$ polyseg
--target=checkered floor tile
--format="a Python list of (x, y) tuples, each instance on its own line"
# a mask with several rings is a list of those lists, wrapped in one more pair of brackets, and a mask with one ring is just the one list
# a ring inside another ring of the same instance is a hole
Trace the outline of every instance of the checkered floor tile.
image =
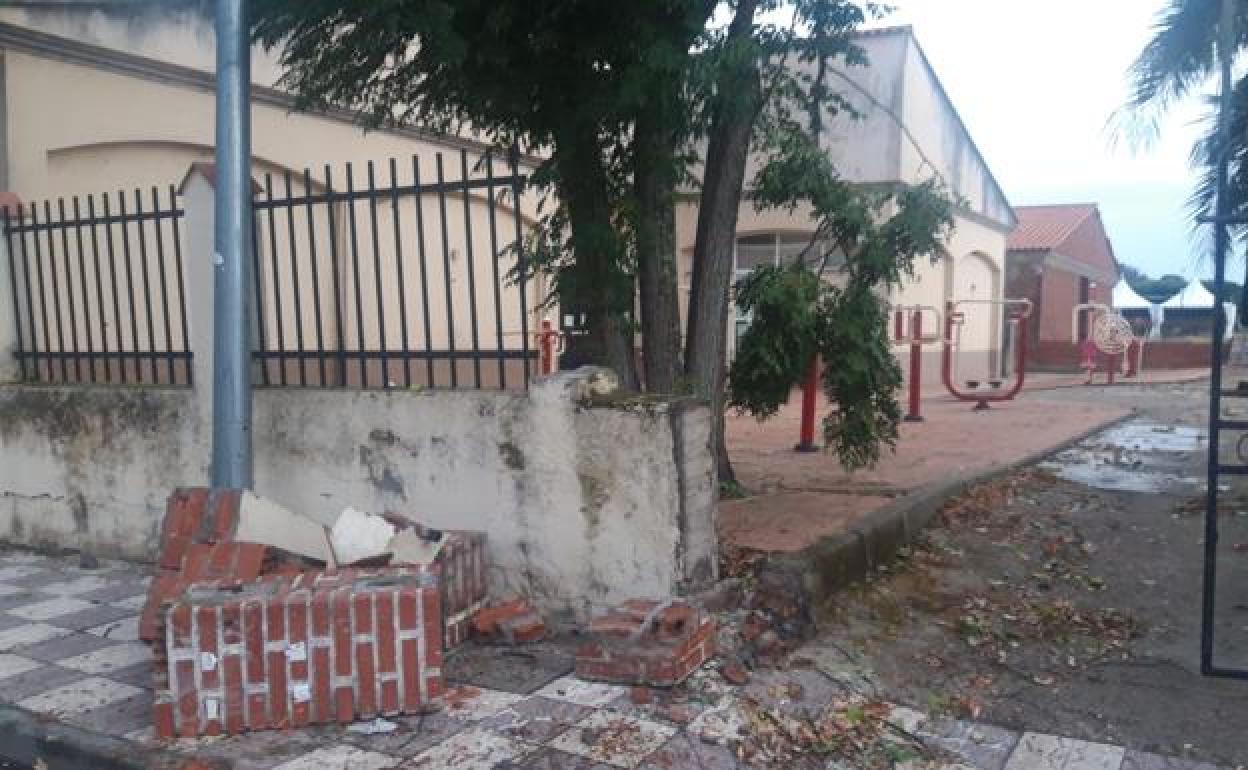
[[(701, 734), (724, 736), (740, 727), (740, 714), (719, 697), (733, 692), (712, 669), (697, 673), (697, 678), (713, 680), (706, 703), (687, 703), (694, 720), (683, 728), (647, 706), (630, 703), (628, 688), (563, 677), (528, 695), (471, 687), (453, 687), (440, 714), (396, 718), (391, 732), (368, 736), (336, 727), (251, 733), (224, 739), (177, 742), (162, 748), (187, 757), (224, 758), (250, 770), (391, 770), (499, 770), (583, 770), (700, 768), (704, 770), (728, 770), (741, 767), (729, 747), (702, 738)], [(149, 580), (142, 568), (110, 561), (91, 571), (70, 560), (0, 549), (0, 700), (147, 748), (157, 748), (151, 729), (150, 652), (137, 638), (137, 620)], [(897, 715), (908, 729), (919, 730), (963, 764), (946, 766), (990, 770), (1179, 770), (1219, 770), (1124, 750), (1118, 747), (959, 722), (924, 723), (915, 712), (899, 711)], [(805, 693), (804, 703), (833, 697), (828, 683), (797, 670), (790, 672), (759, 671), (745, 694), (783, 710), (794, 687)]]

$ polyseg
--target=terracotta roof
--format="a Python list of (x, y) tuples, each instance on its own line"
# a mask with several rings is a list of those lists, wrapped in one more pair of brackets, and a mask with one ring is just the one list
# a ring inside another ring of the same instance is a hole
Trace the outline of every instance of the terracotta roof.
[(1092, 203), (1026, 206), (1014, 206), (1019, 226), (1008, 236), (1007, 250), (1044, 250), (1055, 249), (1062, 245), (1087, 218), (1097, 213), (1097, 205)]

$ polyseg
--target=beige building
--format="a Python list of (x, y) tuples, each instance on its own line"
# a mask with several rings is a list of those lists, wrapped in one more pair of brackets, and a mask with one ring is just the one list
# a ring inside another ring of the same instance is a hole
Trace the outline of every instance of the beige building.
[[(253, 91), (252, 132), (254, 177), (262, 188), (271, 179), (273, 198), (286, 199), (285, 174), (293, 175), (291, 196), (297, 201), (326, 193), (327, 174), (340, 195), (351, 183), (358, 198), (325, 205), (258, 209), (256, 243), (264, 348), (272, 353), (267, 374), (274, 382), (299, 367), (297, 328), (308, 330), (301, 347), (310, 348), (315, 325), (328, 350), (372, 351), (358, 367), (348, 364), (329, 374), (405, 383), (398, 360), (389, 361), (383, 373), (377, 354), (383, 339), (392, 350), (403, 336), (401, 305), (406, 307), (409, 347), (446, 353), (435, 363), (437, 384), (450, 384), (449, 361), (455, 358), (459, 384), (473, 382), (475, 365), (461, 354), (470, 347), (517, 352), (522, 346), (523, 330), (536, 331), (545, 289), (539, 279), (527, 282), (522, 311), (520, 291), (505, 279), (514, 262), (515, 210), (512, 200), (485, 186), (484, 145), (407, 130), (362, 131), (345, 115), (294, 113), (291, 96), (273, 88), (279, 73), (274, 58), (257, 49), (252, 55)], [(122, 190), (132, 212), (136, 187), (146, 206), (153, 185), (165, 199), (170, 185), (182, 183), (193, 164), (213, 160), (215, 40), (211, 21), (191, 13), (150, 11), (129, 19), (81, 9), (0, 8), (0, 187), (29, 202), (63, 199), (71, 209), (74, 195), (85, 212), (90, 194), (99, 215), (107, 192), (116, 215)], [(156, 335), (148, 336), (141, 302), (122, 291), (116, 296), (123, 324), (87, 329), (81, 311), (74, 323), (81, 348), (91, 338), (94, 346), (164, 349), (163, 318), (155, 319)], [(53, 284), (59, 287), (64, 329), (42, 344), (53, 349), (69, 349), (68, 292), (81, 280), (90, 289), (96, 276), (72, 273), (78, 253), (71, 237), (68, 260), (48, 259), (43, 276), (49, 294), (19, 309), (42, 332), (39, 316), (45, 305), (54, 313)], [(398, 187), (413, 185), (416, 161), (423, 185), (471, 179), (473, 189), (390, 197), (392, 158)], [(137, 252), (139, 224), (112, 227), (119, 252), (124, 242)], [(107, 318), (113, 300), (107, 280), (102, 307), (87, 306), (88, 315)], [(532, 225), (536, 201), (530, 194), (522, 199), (521, 224)], [(381, 193), (379, 202), (357, 195), (368, 188), (369, 162)], [(482, 384), (497, 384), (496, 366), (486, 361)], [(414, 383), (428, 385), (424, 359), (418, 359)], [(294, 271), (302, 271), (298, 303), (291, 290)], [(500, 179), (511, 173), (501, 158), (491, 168)], [(133, 309), (140, 315), (136, 331), (124, 321)], [(317, 292), (310, 282), (314, 260), (321, 283)], [(504, 285), (494, 301), (495, 266)], [(136, 253), (129, 278), (142, 278)], [(151, 248), (154, 234), (151, 222), (143, 224)], [(280, 311), (274, 287), (284, 286)], [(172, 252), (167, 228), (163, 244)], [(399, 262), (408, 268), (400, 282)]]
[[(476, 188), (464, 194), (410, 196), (392, 204), (389, 200), (330, 203), (305, 226), (298, 205), (258, 212), (258, 268), (265, 348), (273, 353), (267, 377), (293, 376), (313, 335), (299, 342), (292, 330), (316, 328), (328, 350), (376, 350), (407, 335), (412, 348), (459, 352), (471, 346), (514, 351), (539, 327), (545, 285), (533, 279), (522, 292), (508, 285), (496, 302), (490, 294), (497, 265), (507, 270), (515, 210), (509, 200), (491, 208), (488, 190)], [(214, 36), (209, 20), (174, 12), (119, 19), (91, 11), (0, 8), (0, 188), (34, 201), (177, 184), (193, 164), (212, 159)], [(940, 306), (947, 300), (1000, 300), (1007, 233), (1015, 224), (1012, 210), (908, 27), (862, 33), (859, 40), (872, 64), (844, 72), (843, 91), (864, 116), (861, 120), (840, 119), (830, 123), (822, 143), (849, 179), (866, 183), (915, 182), (939, 175), (964, 201), (948, 249), (933, 264), (919, 264), (916, 276), (890, 298), (896, 304)], [(279, 74), (273, 58), (257, 50), (253, 55), (253, 155), (257, 181), (272, 177), (273, 197), (283, 199), (286, 172), (294, 175), (292, 195), (296, 200), (325, 195), (329, 166), (335, 191), (344, 190), (344, 165), (352, 163), (355, 190), (364, 188), (368, 162), (376, 162), (377, 186), (389, 186), (389, 159), (397, 159), (397, 183), (412, 184), (412, 157), (418, 158), (424, 183), (431, 182), (441, 153), (447, 180), (460, 179), (461, 151), (474, 163), (485, 149), (471, 142), (410, 131), (360, 131), (345, 115), (294, 114), (290, 97), (273, 87)], [(749, 203), (742, 205), (737, 256), (738, 269), (783, 259), (805, 244), (813, 225), (802, 213), (755, 212)], [(968, 305), (960, 344), (978, 360), (962, 365), (989, 368), (1002, 341), (1000, 306)], [(171, 342), (130, 329), (88, 329), (83, 318), (65, 321), (84, 341), (112, 333), (119, 344), (157, 347)], [(362, 355), (350, 378), (405, 382), (396, 367)], [(678, 210), (678, 243), (686, 259), (692, 253), (697, 203)], [(453, 359), (461, 382), (472, 382), (471, 363), (448, 354), (433, 379), (444, 385)], [(275, 286), (286, 286), (300, 269), (304, 278), (297, 303), (288, 295), (279, 310), (270, 298)], [(532, 224), (537, 202), (527, 195), (520, 203), (520, 223)], [(33, 319), (46, 301), (37, 298), (19, 311)], [(316, 293), (307, 278), (315, 266), (325, 285)], [(135, 308), (125, 295), (115, 298), (125, 315)], [(416, 246), (428, 251), (427, 260), (413, 268)], [(426, 223), (424, 238), (414, 243), (417, 219)], [(471, 166), (467, 177), (480, 180), (484, 171)], [(74, 276), (66, 272), (57, 283), (72, 286)], [(478, 301), (466, 303), (461, 292), (472, 290)], [(358, 267), (345, 257), (358, 251)], [(400, 281), (399, 264), (410, 265)]]
[[(909, 26), (862, 32), (855, 41), (865, 49), (870, 66), (845, 69), (829, 85), (839, 88), (860, 114), (858, 119), (842, 116), (830, 122), (821, 141), (843, 175), (852, 181), (871, 184), (918, 183), (937, 176), (964, 202), (956, 214), (956, 227), (943, 253), (933, 262), (920, 261), (913, 279), (890, 294), (894, 305), (923, 305), (941, 309), (948, 300), (976, 302), (958, 307), (966, 315), (960, 336), (959, 374), (984, 378), (995, 366), (1002, 343), (1002, 308), (978, 301), (1002, 299), (1007, 235), (1017, 223), (1009, 203), (949, 98)], [(751, 204), (743, 202), (738, 220), (737, 270), (744, 272), (761, 263), (778, 263), (799, 253), (809, 242), (814, 226), (808, 214), (777, 211), (757, 212)], [(689, 203), (678, 214), (678, 237), (687, 277), (696, 230), (696, 203)], [(924, 372), (929, 381), (937, 370), (934, 345)], [(742, 328), (749, 320), (734, 317), (732, 324)]]

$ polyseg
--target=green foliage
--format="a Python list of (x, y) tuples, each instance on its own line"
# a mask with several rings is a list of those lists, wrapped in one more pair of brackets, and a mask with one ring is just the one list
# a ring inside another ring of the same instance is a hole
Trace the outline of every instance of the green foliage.
[(918, 257), (935, 255), (952, 230), (954, 202), (936, 180), (882, 191), (866, 189), (843, 180), (827, 157), (804, 132), (796, 129), (775, 132), (767, 161), (755, 176), (753, 199), (758, 208), (808, 209), (815, 230), (811, 243), (792, 265), (758, 268), (736, 284), (738, 306), (752, 315), (751, 325), (741, 339), (729, 376), (729, 404), (762, 420), (773, 415), (804, 376), (816, 351), (824, 363), (822, 387), (836, 409), (824, 419), (825, 439), (847, 469), (867, 468), (878, 461), (882, 448), (894, 446), (902, 413), (895, 397), (903, 376), (888, 343), (888, 308), (882, 297), (910, 273)]
[(750, 328), (740, 341), (730, 376), (729, 406), (762, 419), (773, 416), (787, 400), (794, 384), (803, 378), (820, 339), (820, 282), (816, 273), (799, 263), (782, 267), (762, 266), (740, 280), (736, 288), (736, 300), (739, 311), (752, 317)]
[(879, 459), (882, 447), (895, 445), (902, 412), (895, 395), (902, 382), (902, 372), (891, 350), (887, 334), (888, 314), (886, 304), (872, 289), (851, 284), (850, 288), (827, 287), (820, 305), (819, 354), (824, 364), (822, 383), (825, 393), (837, 408), (824, 419), (825, 442), (835, 449), (843, 466), (849, 470), (873, 466)]

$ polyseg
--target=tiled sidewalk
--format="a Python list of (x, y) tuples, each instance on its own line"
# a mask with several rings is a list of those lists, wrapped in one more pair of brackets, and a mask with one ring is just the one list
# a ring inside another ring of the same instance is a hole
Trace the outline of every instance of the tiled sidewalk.
[[(445, 710), (426, 716), (395, 719), (393, 732), (371, 735), (330, 727), (180, 742), (170, 748), (183, 756), (227, 758), (239, 770), (381, 770), (389, 768), (432, 770), (607, 770), (613, 766), (649, 770), (722, 770), (741, 766), (730, 749), (712, 740), (733, 731), (739, 721), (731, 703), (741, 694), (797, 711), (825, 703), (843, 693), (834, 678), (808, 669), (760, 671), (742, 691), (728, 687), (713, 670), (699, 672), (701, 692), (715, 696), (683, 705), (683, 714), (656, 705), (634, 706), (627, 689), (560, 678), (529, 695), (462, 687), (454, 692)], [(51, 558), (20, 551), (0, 551), (0, 700), (87, 729), (124, 738), (145, 749), (152, 749), (149, 651), (137, 638), (137, 617), (149, 580), (144, 568), (110, 561), (93, 570), (82, 569), (74, 559)], [(927, 721), (914, 712), (899, 708), (894, 715), (907, 729), (962, 762), (954, 767), (994, 770), (1215, 770), (1212, 766), (1165, 759), (1106, 745), (951, 721)], [(802, 693), (797, 701), (778, 700), (777, 694)]]

